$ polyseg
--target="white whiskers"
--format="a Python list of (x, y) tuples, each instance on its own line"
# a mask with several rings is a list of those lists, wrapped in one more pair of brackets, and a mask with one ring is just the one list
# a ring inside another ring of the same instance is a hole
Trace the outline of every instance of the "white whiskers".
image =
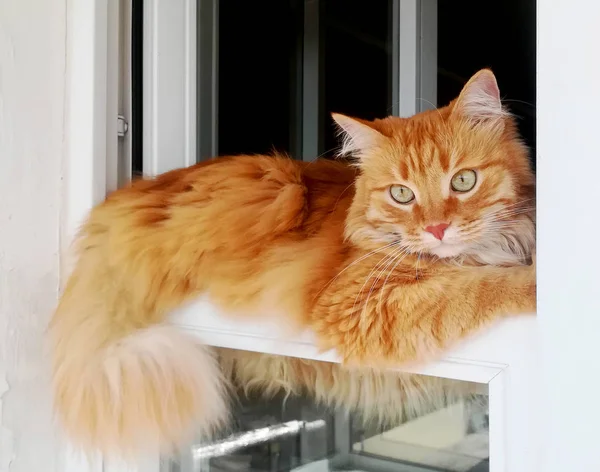
[[(365, 280), (360, 290), (356, 296), (352, 308), (352, 312), (354, 312), (359, 299), (366, 285), (369, 281), (377, 269), (384, 264), (391, 258), (393, 258), (395, 254), (403, 249), (402, 247), (395, 249), (392, 253), (385, 256), (373, 267), (368, 275)], [(371, 287), (372, 290), (374, 284)], [(363, 308), (364, 310), (364, 305)]]
[[(380, 270), (379, 274), (372, 284), (368, 295), (363, 305), (361, 312), (362, 314), (366, 311), (369, 300), (377, 284), (382, 277), (385, 271), (398, 259), (402, 256), (406, 254), (405, 249), (406, 248), (400, 247), (399, 250), (394, 251), (388, 261), (384, 268)], [(392, 273), (393, 269), (388, 272), (388, 277)], [(397, 263), (394, 267), (397, 267)]]
[(358, 258), (348, 265), (343, 269), (334, 277), (315, 295), (314, 299), (315, 299), (336, 280), (343, 273), (348, 269), (358, 263), (370, 256), (380, 252), (384, 250), (400, 243), (400, 239), (387, 244), (375, 250), (369, 252)]

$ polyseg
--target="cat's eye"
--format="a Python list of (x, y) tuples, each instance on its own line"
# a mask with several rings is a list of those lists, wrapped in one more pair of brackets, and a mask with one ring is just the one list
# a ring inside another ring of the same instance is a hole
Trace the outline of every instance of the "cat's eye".
[(407, 204), (411, 202), (416, 198), (412, 190), (407, 187), (403, 185), (392, 185), (389, 190), (391, 197), (397, 202), (401, 204)]
[(475, 171), (469, 169), (465, 169), (458, 172), (454, 175), (451, 181), (451, 185), (453, 190), (459, 192), (467, 192), (473, 189), (476, 184), (477, 180), (477, 175)]

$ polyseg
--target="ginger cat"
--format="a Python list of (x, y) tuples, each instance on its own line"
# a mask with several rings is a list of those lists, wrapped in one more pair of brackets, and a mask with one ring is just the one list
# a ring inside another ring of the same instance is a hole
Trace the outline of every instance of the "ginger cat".
[[(170, 452), (198, 430), (208, 434), (227, 423), (229, 381), (241, 387), (261, 386), (268, 390), (304, 388), (322, 401), (359, 408), (380, 417), (400, 407), (417, 390), (439, 387), (440, 380), (374, 370), (430, 360), (467, 335), (503, 315), (535, 312), (536, 291), (535, 265), (530, 263), (535, 241), (534, 208), (534, 178), (512, 117), (502, 108), (495, 76), (487, 69), (474, 75), (451, 105), (408, 118), (390, 117), (370, 122), (334, 114), (344, 139), (343, 152), (354, 156), (353, 164), (321, 160), (308, 164), (280, 156), (228, 156), (139, 181), (113, 193), (93, 210), (78, 239), (78, 260), (48, 330), (53, 348), (53, 381), (56, 411), (71, 439), (89, 449), (126, 456), (141, 447), (159, 444), (163, 451)], [(256, 317), (278, 315), (282, 325), (313, 330), (322, 349), (336, 349), (345, 362), (343, 366), (229, 351), (218, 357), (188, 334), (169, 324), (169, 312), (203, 293), (232, 316)]]

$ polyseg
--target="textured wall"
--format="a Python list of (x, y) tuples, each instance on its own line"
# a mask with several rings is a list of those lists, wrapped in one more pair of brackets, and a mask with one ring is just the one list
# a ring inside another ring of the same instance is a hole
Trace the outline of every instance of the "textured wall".
[(66, 0), (0, 0), (0, 472), (58, 471), (60, 449), (52, 423), (43, 342), (43, 333), (57, 298), (59, 279), (59, 232), (61, 181), (61, 161), (63, 156), (66, 28)]

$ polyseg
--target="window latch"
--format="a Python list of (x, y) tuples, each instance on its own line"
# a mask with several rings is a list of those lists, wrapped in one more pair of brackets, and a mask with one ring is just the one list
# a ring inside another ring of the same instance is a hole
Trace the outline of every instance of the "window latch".
[(117, 127), (117, 131), (118, 137), (124, 137), (128, 131), (129, 125), (127, 121), (123, 115), (118, 115)]

